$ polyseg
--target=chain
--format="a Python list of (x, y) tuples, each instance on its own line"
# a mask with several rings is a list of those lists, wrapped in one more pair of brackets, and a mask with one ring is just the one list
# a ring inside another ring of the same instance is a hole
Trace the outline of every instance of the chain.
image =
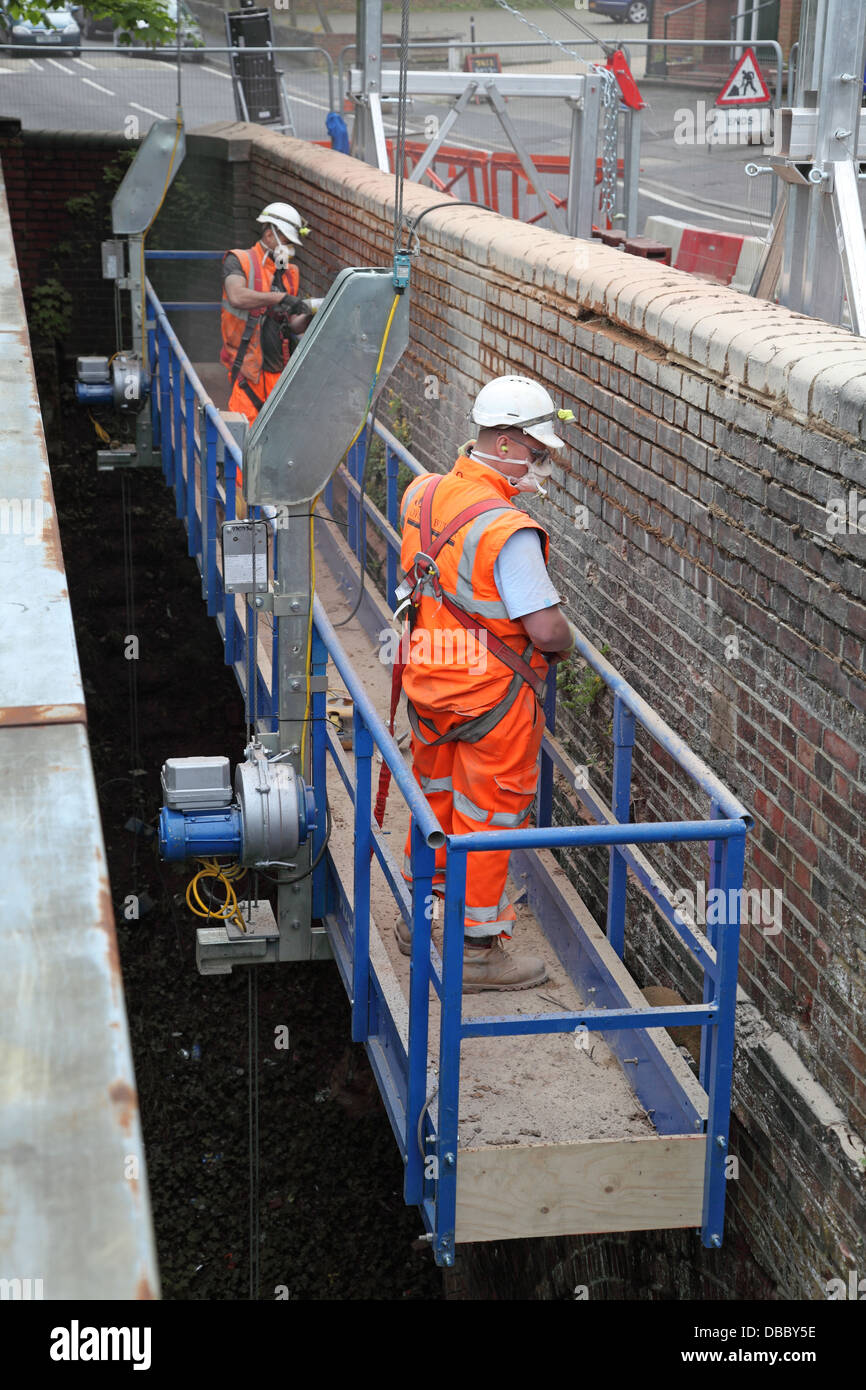
[(558, 40), (549, 35), (539, 26), (530, 20), (518, 10), (514, 8), (504, 0), (495, 0), (495, 4), (515, 17), (541, 36), (547, 43), (559, 49), (570, 57), (587, 66), (587, 60)]
[[(547, 42), (583, 64), (592, 72), (599, 76), (603, 84), (602, 181), (601, 186), (600, 217), (613, 221), (616, 199), (616, 181), (617, 169), (619, 88), (614, 73), (601, 65), (588, 61), (549, 34), (505, 0), (494, 0), (499, 7), (512, 15), (537, 33)], [(599, 41), (601, 47), (609, 53), (608, 47)]]
[(613, 224), (616, 201), (617, 184), (618, 124), (619, 90), (615, 76), (610, 70), (600, 67), (596, 69), (604, 84), (602, 97), (603, 115), (602, 148), (602, 175), (600, 201), (600, 220), (606, 219)]

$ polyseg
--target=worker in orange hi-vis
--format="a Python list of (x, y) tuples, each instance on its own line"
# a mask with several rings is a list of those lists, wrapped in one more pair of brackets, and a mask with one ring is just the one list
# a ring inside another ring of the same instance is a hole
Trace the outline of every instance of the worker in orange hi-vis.
[[(519, 493), (545, 493), (541, 482), (552, 472), (548, 452), (564, 447), (553, 422), (573, 418), (570, 411), (558, 411), (546, 388), (524, 376), (504, 376), (487, 383), (476, 399), (471, 417), (479, 428), (478, 439), (466, 446), (447, 475), (425, 474), (410, 483), (401, 502), (403, 584), (398, 592), (408, 613), (412, 639), (403, 631), (403, 681), (412, 732), (413, 774), (447, 835), (527, 826), (534, 801), (543, 728), (545, 683), (554, 664), (574, 648), (575, 630), (560, 610), (560, 598), (548, 575), (549, 538), (541, 526), (513, 503)], [(510, 956), (502, 942), (511, 937), (516, 914), (507, 897), (508, 850), (468, 854), (464, 930), (464, 992), (527, 989), (546, 979), (544, 962), (530, 956)], [(400, 917), (395, 926), (399, 948), (408, 955), (412, 936)], [(434, 887), (442, 894), (445, 850), (437, 852)], [(411, 882), (411, 829), (404, 855), (403, 877)]]
[(231, 392), (228, 409), (245, 414), (251, 425), (279, 378), (291, 354), (291, 335), (303, 333), (320, 301), (308, 301), (299, 296), (299, 271), (292, 261), (308, 230), (297, 211), (287, 203), (269, 204), (256, 220), (265, 227), (258, 243), (246, 250), (229, 250), (223, 258), (223, 295), (221, 325), (223, 344), (221, 360), (228, 370)]

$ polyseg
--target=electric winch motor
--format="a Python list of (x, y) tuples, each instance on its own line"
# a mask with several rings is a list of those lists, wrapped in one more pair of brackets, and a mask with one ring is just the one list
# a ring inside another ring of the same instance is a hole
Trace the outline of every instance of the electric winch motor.
[(261, 745), (254, 743), (247, 747), (245, 761), (236, 766), (233, 795), (228, 757), (169, 758), (162, 767), (161, 782), (165, 802), (160, 813), (159, 848), (162, 857), (171, 861), (216, 856), (232, 856), (248, 867), (288, 862), (316, 826), (316, 806), (313, 792), (288, 762), (269, 759)]
[(77, 358), (76, 397), (81, 403), (95, 405), (110, 405), (119, 410), (134, 414), (140, 411), (146, 402), (149, 392), (149, 381), (140, 358), (133, 352), (119, 352), (112, 359), (96, 356), (81, 356)]

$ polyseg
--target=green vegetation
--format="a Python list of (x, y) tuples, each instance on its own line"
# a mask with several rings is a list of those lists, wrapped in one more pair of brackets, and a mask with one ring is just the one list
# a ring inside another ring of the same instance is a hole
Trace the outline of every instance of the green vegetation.
[[(385, 449), (384, 441), (375, 433), (371, 441), (367, 464), (365, 487), (366, 495), (383, 514), (387, 516), (387, 481)], [(412, 429), (401, 398), (395, 395), (388, 402), (386, 419), (380, 407), (380, 421), (407, 449), (411, 448)], [(381, 542), (381, 553), (374, 529), (368, 525), (367, 569), (379, 587), (383, 588), (385, 544)], [(398, 469), (397, 494), (399, 499), (413, 475), (407, 466), (400, 461)]]
[(72, 318), (73, 306), (73, 297), (56, 278), (50, 277), (35, 288), (32, 295), (29, 319), (30, 327), (34, 337), (43, 339), (51, 343), (63, 341), (69, 333)]
[[(87, 8), (92, 15), (99, 18), (112, 17), (122, 38), (138, 28), (140, 21), (145, 21), (149, 27), (148, 36), (155, 43), (165, 43), (175, 39), (175, 24), (161, 0), (88, 0)], [(38, 22), (50, 10), (57, 7), (48, 0), (8, 0), (5, 8), (14, 20), (24, 19)]]
[[(576, 670), (568, 661), (560, 663), (557, 669), (557, 691), (558, 699), (564, 707), (573, 713), (580, 715), (591, 712), (606, 688), (604, 680), (590, 667), (584, 663)], [(607, 656), (610, 651), (610, 645), (606, 643), (600, 648), (602, 656)]]

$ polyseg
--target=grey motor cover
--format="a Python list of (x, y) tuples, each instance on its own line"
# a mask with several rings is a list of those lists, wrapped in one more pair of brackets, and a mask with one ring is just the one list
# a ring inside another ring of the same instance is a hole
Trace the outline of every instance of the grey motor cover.
[[(382, 340), (395, 298), (392, 269), (349, 268), (340, 272), (292, 358), (253, 424), (245, 443), (243, 461), (244, 495), (249, 504), (293, 506), (311, 502), (330, 479), (365, 417)], [(409, 344), (409, 290), (399, 295), (373, 400)]]
[(229, 758), (223, 756), (171, 757), (164, 764), (161, 771), (161, 783), (165, 805), (173, 810), (186, 811), (217, 809), (228, 806), (232, 798)]
[(145, 231), (155, 216), (166, 188), (173, 181), (185, 156), (185, 131), (181, 123), (179, 135), (177, 120), (164, 118), (153, 123), (112, 200), (112, 229), (115, 235), (139, 235)]
[(296, 854), (300, 842), (302, 785), (291, 764), (286, 761), (271, 764), (262, 751), (248, 749), (247, 760), (237, 765), (235, 776), (235, 791), (243, 822), (242, 862), (248, 865), (284, 862)]

